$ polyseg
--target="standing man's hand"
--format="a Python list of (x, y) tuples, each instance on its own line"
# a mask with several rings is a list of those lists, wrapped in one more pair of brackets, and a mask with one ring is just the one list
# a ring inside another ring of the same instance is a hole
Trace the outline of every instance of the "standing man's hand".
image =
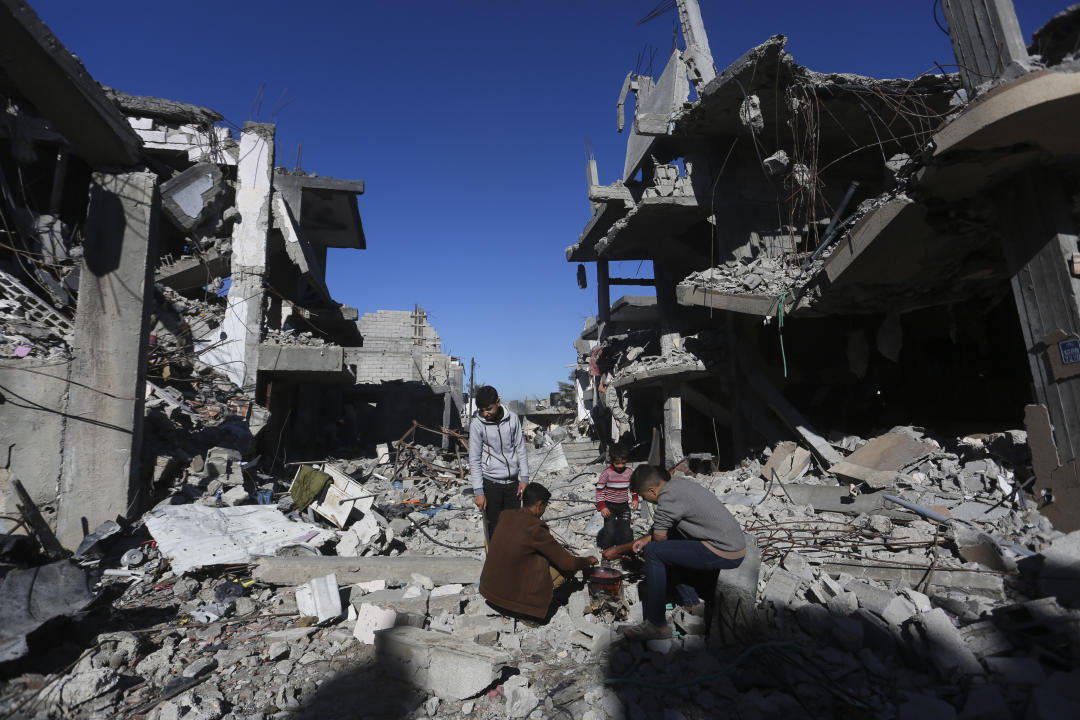
[(518, 483), (517, 496), (521, 497), (522, 494), (527, 484), (528, 483), (520, 482)]
[(477, 507), (482, 511), (486, 509), (486, 495), (478, 495), (474, 497), (474, 501)]

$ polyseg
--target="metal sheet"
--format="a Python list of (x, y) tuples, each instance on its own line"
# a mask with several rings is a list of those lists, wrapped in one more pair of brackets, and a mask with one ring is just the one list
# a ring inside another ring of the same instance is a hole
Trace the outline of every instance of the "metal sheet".
[(308, 523), (291, 521), (274, 506), (254, 505), (218, 508), (193, 504), (158, 507), (145, 516), (145, 523), (162, 553), (171, 560), (173, 571), (179, 575), (196, 568), (215, 565), (248, 563), (260, 555), (272, 555), (281, 547), (302, 542), (317, 548), (331, 538), (333, 533)]

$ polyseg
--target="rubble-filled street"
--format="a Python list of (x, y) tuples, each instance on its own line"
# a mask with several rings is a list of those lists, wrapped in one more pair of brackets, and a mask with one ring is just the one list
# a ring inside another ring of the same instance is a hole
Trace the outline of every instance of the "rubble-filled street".
[[(1080, 717), (1080, 97), (1080, 4), (1062, 9), (1025, 37), (1011, 1), (941, 0), (932, 11), (957, 60), (909, 80), (815, 71), (797, 63), (781, 34), (751, 47), (726, 68), (715, 63), (698, 0), (662, 1), (639, 25), (671, 14), (672, 54), (626, 74), (616, 107), (626, 155), (618, 181), (602, 186), (590, 140), (586, 163), (588, 220), (564, 256), (596, 298), (554, 392), (518, 400), (477, 379), (476, 359), (447, 350), (444, 308), (357, 308), (335, 300), (327, 270), (369, 246), (358, 202), (367, 185), (300, 169), (283, 167), (278, 121), (231, 124), (213, 108), (103, 86), (24, 0), (0, 0), (0, 444), (0, 720), (327, 720), (351, 718), (707, 719), (1062, 720)], [(508, 305), (506, 282), (478, 271), (463, 279)], [(517, 336), (475, 306), (465, 310), (504, 346)], [(514, 348), (514, 370), (543, 343)], [(612, 285), (650, 288), (611, 301)], [(652, 277), (616, 275), (647, 262)]]
[[(1028, 462), (1025, 434), (1018, 430), (976, 438), (931, 438), (912, 428), (897, 428), (870, 441), (848, 436), (839, 446), (858, 452), (886, 443), (895, 448), (890, 494), (854, 497), (814, 468), (807, 453), (789, 442), (728, 472), (703, 470), (692, 477), (725, 501), (758, 544), (760, 566), (721, 581), (723, 592), (709, 619), (675, 608), (676, 637), (639, 644), (620, 640), (612, 620), (640, 621), (639, 571), (631, 564), (617, 604), (578, 583), (545, 626), (502, 617), (475, 592), (484, 552), (481, 523), (453, 454), (403, 441), (379, 458), (303, 465), (294, 478), (274, 481), (269, 504), (247, 504), (222, 487), (244, 472), (228, 453), (213, 449), (199, 471), (182, 469), (173, 495), (127, 528), (101, 527), (75, 553), (76, 578), (39, 574), (16, 585), (17, 570), (4, 578), (7, 608), (17, 587), (44, 594), (79, 585), (78, 605), (52, 610), (76, 618), (43, 648), (30, 641), (29, 670), (6, 682), (2, 710), (10, 717), (557, 717), (780, 717), (910, 717), (957, 707), (963, 717), (1017, 717), (1031, 707), (1050, 718), (1073, 706), (1080, 613), (1067, 605), (1076, 599), (1075, 536), (1062, 534), (1014, 492), (1015, 470)], [(568, 464), (565, 454), (596, 454), (594, 442), (566, 440), (530, 452), (553, 497), (549, 527), (577, 553), (595, 549), (591, 494), (600, 463)], [(360, 500), (332, 503), (312, 499), (308, 477)], [(644, 511), (633, 520), (640, 533), (650, 525)]]

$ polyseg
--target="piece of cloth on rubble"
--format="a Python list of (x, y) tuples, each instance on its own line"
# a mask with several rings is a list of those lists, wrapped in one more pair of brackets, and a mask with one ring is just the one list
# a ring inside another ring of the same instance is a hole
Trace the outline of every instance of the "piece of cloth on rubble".
[(588, 558), (574, 556), (556, 541), (545, 523), (526, 508), (504, 511), (492, 540), (480, 578), (479, 593), (494, 606), (537, 618), (546, 617), (552, 598), (554, 586), (551, 573), (551, 565), (566, 574), (588, 567)]
[(469, 428), (470, 479), (475, 496), (484, 495), (483, 480), (506, 483), (514, 482), (529, 483), (529, 468), (524, 438), (520, 421), (517, 415), (504, 406), (500, 406), (500, 413), (497, 420), (487, 421), (478, 412), (472, 416)]
[(99, 594), (92, 589), (94, 582), (87, 571), (66, 559), (33, 568), (10, 570), (0, 582), (0, 662), (8, 662), (26, 655), (29, 650), (26, 636), (47, 622), (58, 617), (74, 615), (88, 606)]
[(331, 481), (332, 476), (305, 464), (299, 470), (290, 489), (290, 494), (298, 510), (303, 510), (318, 498), (320, 494)]

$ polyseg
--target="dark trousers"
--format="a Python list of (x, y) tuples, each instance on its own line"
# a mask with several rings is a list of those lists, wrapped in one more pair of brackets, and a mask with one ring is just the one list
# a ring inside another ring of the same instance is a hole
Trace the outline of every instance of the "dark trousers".
[(485, 516), (487, 528), (487, 537), (489, 541), (493, 537), (498, 519), (503, 510), (521, 508), (520, 497), (517, 493), (519, 480), (515, 477), (508, 482), (498, 482), (483, 478), (484, 493), (486, 498)]
[(631, 523), (631, 514), (629, 503), (617, 503), (607, 502), (606, 506), (611, 515), (604, 519), (604, 524), (597, 537), (597, 544), (601, 550), (632, 541), (633, 537)]
[(716, 571), (738, 567), (743, 559), (734, 560), (720, 557), (704, 546), (699, 540), (666, 540), (649, 542), (644, 549), (646, 592), (644, 612), (645, 619), (657, 626), (666, 625), (665, 612), (669, 569), (705, 571)]

